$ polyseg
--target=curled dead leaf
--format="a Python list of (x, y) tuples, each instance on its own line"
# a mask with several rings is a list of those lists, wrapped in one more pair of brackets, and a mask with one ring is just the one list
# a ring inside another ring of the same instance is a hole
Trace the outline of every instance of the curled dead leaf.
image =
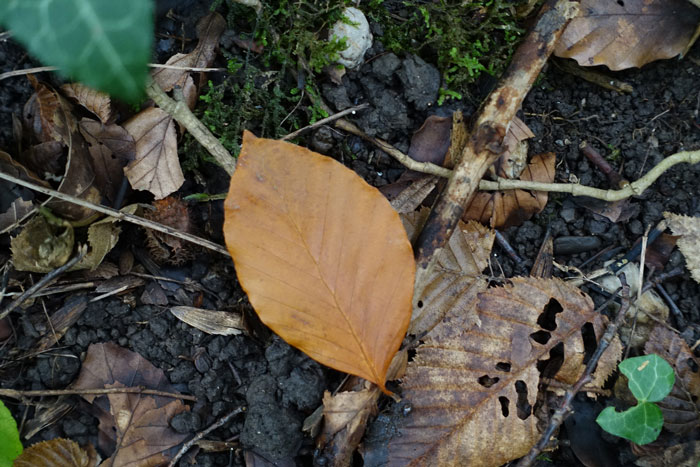
[(667, 221), (668, 226), (674, 234), (681, 237), (677, 242), (678, 247), (685, 258), (687, 267), (695, 281), (700, 283), (700, 253), (700, 217), (692, 217), (666, 212), (663, 214)]
[(225, 203), (224, 235), (241, 284), (262, 321), (289, 343), (325, 365), (368, 379), (383, 388), (388, 367), (402, 340), (409, 322), (415, 265), (411, 248), (398, 216), (381, 194), (353, 172), (331, 159), (288, 143), (257, 138), (246, 131), (238, 167), (231, 180), (230, 190)]
[(16, 467), (63, 467), (67, 466), (78, 467), (87, 467), (95, 464), (96, 459), (93, 458), (74, 441), (67, 439), (58, 438), (40, 442), (33, 445), (24, 450), (20, 456), (15, 459), (13, 465)]
[(582, 0), (580, 7), (581, 14), (569, 23), (558, 42), (554, 54), (560, 57), (573, 58), (582, 66), (606, 65), (612, 70), (620, 70), (633, 67), (638, 67), (655, 60), (674, 57), (687, 49), (700, 20), (700, 10), (685, 0), (628, 0), (620, 1), (598, 0)]
[(20, 233), (11, 239), (11, 248), (14, 267), (18, 270), (45, 273), (63, 265), (67, 262), (73, 252), (74, 240), (74, 233), (73, 228), (69, 222), (64, 221), (59, 225), (49, 223), (44, 216), (39, 215), (31, 219)]
[(81, 83), (68, 83), (61, 86), (61, 90), (69, 97), (99, 118), (102, 123), (106, 125), (110, 123), (114, 120), (114, 116), (110, 96), (104, 92), (98, 91)]

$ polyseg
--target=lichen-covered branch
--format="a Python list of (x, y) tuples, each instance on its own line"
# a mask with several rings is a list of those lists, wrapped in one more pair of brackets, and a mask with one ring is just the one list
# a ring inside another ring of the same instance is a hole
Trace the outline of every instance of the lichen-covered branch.
[(414, 249), (417, 263), (416, 290), (420, 293), (422, 278), (428, 274), (436, 258), (454, 230), (468, 203), (478, 188), (482, 177), (503, 151), (503, 141), (510, 123), (521, 105), (523, 100), (552, 52), (555, 44), (566, 25), (578, 13), (578, 3), (566, 0), (550, 0), (543, 6), (536, 24), (516, 51), (512, 61), (499, 86), (489, 95), (475, 123), (459, 163), (454, 170), (445, 189), (442, 193), (417, 241)]
[(146, 89), (148, 95), (161, 109), (169, 114), (178, 122), (183, 125), (198, 142), (213, 156), (216, 161), (230, 176), (234, 173), (236, 166), (236, 160), (214, 135), (208, 129), (190, 110), (184, 100), (174, 100), (165, 93), (155, 81), (151, 80)]

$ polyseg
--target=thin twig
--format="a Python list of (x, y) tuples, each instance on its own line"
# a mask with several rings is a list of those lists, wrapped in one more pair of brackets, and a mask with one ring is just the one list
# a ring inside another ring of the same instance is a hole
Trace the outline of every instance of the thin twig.
[(19, 76), (23, 76), (29, 74), (44, 72), (57, 71), (58, 69), (57, 67), (47, 66), (37, 67), (11, 71), (0, 74), (0, 81), (12, 77)]
[(88, 389), (39, 390), (26, 390), (26, 391), (10, 389), (0, 389), (0, 396), (16, 399), (21, 399), (27, 397), (60, 396), (63, 395), (103, 395), (108, 394), (131, 393), (167, 397), (197, 402), (197, 398), (193, 396), (150, 389), (140, 386), (135, 387), (103, 388)]
[[(532, 191), (569, 193), (575, 196), (584, 196), (609, 201), (616, 201), (640, 195), (666, 171), (675, 165), (682, 163), (696, 164), (700, 162), (700, 150), (694, 151), (684, 151), (666, 157), (641, 178), (619, 190), (605, 190), (578, 184), (558, 183), (546, 183), (506, 179), (500, 178), (496, 181), (480, 180), (479, 189), (483, 191), (528, 190)], [(334, 124), (338, 128), (360, 137), (373, 144), (394, 158), (408, 169), (419, 172), (450, 178), (452, 170), (430, 163), (416, 161), (387, 142), (377, 138), (370, 137), (355, 125), (344, 119), (340, 119)]]
[(149, 228), (181, 239), (220, 253), (226, 256), (230, 256), (227, 250), (223, 247), (211, 241), (183, 232), (177, 230), (169, 226), (165, 225), (137, 216), (123, 212), (101, 205), (95, 204), (79, 198), (31, 183), (4, 173), (0, 171), (0, 178), (36, 191), (80, 206), (85, 207), (109, 216), (138, 225), (145, 228)]
[(574, 397), (590, 380), (599, 360), (612, 341), (616, 333), (618, 328), (623, 321), (630, 304), (629, 293), (629, 287), (626, 282), (623, 273), (619, 276), (622, 284), (622, 304), (614, 322), (609, 325), (600, 341), (598, 346), (588, 363), (584, 372), (575, 384), (566, 393), (560, 406), (551, 417), (549, 424), (538, 442), (525, 457), (521, 458), (516, 467), (527, 467), (532, 465), (536, 458), (545, 448), (554, 432), (563, 422), (571, 412), (571, 403)]
[(168, 467), (174, 467), (179, 460), (194, 444), (212, 431), (226, 424), (230, 419), (246, 410), (245, 407), (238, 407), (227, 414), (218, 420), (212, 425), (196, 434), (195, 436), (184, 444), (170, 462)]
[(567, 184), (532, 182), (526, 182), (519, 180), (511, 180), (500, 178), (495, 182), (482, 180), (479, 186), (481, 190), (493, 191), (498, 190), (521, 189), (537, 191), (570, 193), (575, 196), (586, 196), (607, 201), (616, 201), (640, 195), (666, 171), (676, 164), (683, 163), (695, 164), (700, 162), (700, 150), (680, 152), (667, 157), (654, 167), (642, 177), (619, 190), (606, 190), (589, 187), (578, 184)]
[(364, 109), (370, 106), (368, 103), (365, 103), (360, 105), (343, 110), (318, 121), (312, 124), (299, 129), (279, 139), (282, 141), (288, 141), (307, 131), (317, 128), (326, 124), (337, 120), (347, 115), (352, 114), (354, 115), (356, 112)]
[(12, 302), (8, 306), (7, 308), (0, 313), (0, 321), (15, 309), (20, 306), (23, 302), (34, 295), (39, 290), (46, 286), (50, 282), (68, 270), (80, 261), (84, 257), (87, 252), (87, 247), (84, 245), (78, 247), (78, 251), (76, 255), (64, 264), (61, 266), (44, 275), (41, 279), (28, 289)]
[(172, 65), (163, 64), (149, 63), (148, 66), (152, 68), (159, 68), (179, 70), (195, 72), (223, 72), (228, 70), (225, 68), (218, 68), (196, 67), (187, 67)]

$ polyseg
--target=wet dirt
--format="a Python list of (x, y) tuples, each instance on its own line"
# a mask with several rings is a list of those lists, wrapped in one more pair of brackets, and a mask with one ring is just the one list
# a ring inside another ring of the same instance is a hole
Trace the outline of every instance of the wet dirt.
[[(192, 305), (195, 294), (174, 283), (150, 281), (167, 295), (168, 307), (141, 304), (142, 289), (123, 299), (115, 298), (91, 304), (54, 349), (32, 358), (16, 359), (19, 354), (32, 349), (46, 324), (42, 306), (49, 311), (59, 308), (69, 296), (50, 297), (13, 316), (14, 335), (0, 349), (0, 387), (18, 389), (67, 388), (75, 379), (89, 344), (111, 341), (138, 353), (164, 371), (175, 388), (198, 398), (189, 411), (173, 418), (170, 423), (177, 432), (194, 434), (238, 406), (246, 406), (246, 412), (207, 436), (211, 439), (238, 440), (242, 449), (254, 451), (270, 460), (293, 460), (300, 466), (314, 463), (314, 441), (300, 430), (304, 420), (319, 406), (324, 390), (335, 391), (343, 376), (318, 364), (265, 331), (256, 335), (210, 336), (181, 322), (167, 310), (170, 305)], [(605, 156), (618, 149), (620, 157), (612, 163), (628, 179), (633, 181), (666, 156), (682, 150), (700, 149), (700, 67), (689, 59), (664, 61), (614, 75), (635, 87), (630, 95), (606, 90), (561, 71), (551, 62), (525, 101), (520, 116), (536, 135), (530, 143), (530, 155), (553, 150), (557, 155), (557, 182), (578, 180), (585, 185), (608, 188), (606, 177), (581, 154), (579, 143), (585, 140)], [(473, 114), (474, 105), (453, 101), (438, 107), (439, 70), (419, 57), (385, 53), (376, 25), (372, 25), (376, 41), (359, 70), (349, 71), (339, 85), (323, 78), (322, 95), (336, 111), (367, 102), (371, 105), (352, 120), (368, 134), (382, 138), (407, 153), (411, 136), (429, 114), (448, 115), (457, 108)], [(664, 211), (700, 216), (700, 166), (678, 165), (663, 175), (645, 194), (632, 200), (636, 213), (623, 223), (614, 223), (597, 216), (568, 195), (551, 195), (545, 210), (520, 226), (502, 232), (529, 268), (548, 226), (554, 237), (597, 237), (598, 245), (629, 249), (648, 227), (660, 222)], [(359, 138), (323, 126), (306, 137), (306, 143), (318, 151), (340, 160), (376, 187), (395, 181), (405, 169), (387, 155)], [(204, 295), (202, 307), (215, 309), (246, 308), (244, 294), (236, 282), (231, 263), (208, 252), (183, 267), (159, 269), (161, 275), (179, 280), (188, 278), (214, 293)], [(700, 286), (686, 274), (663, 283), (688, 324), (684, 336), (691, 344), (700, 338)], [(0, 82), (0, 149), (13, 153), (12, 113), (18, 114), (32, 92), (24, 77)], [(75, 398), (75, 409), (24, 443), (67, 436), (81, 444), (96, 443), (97, 420), (81, 411)], [(392, 417), (401, 417), (402, 407), (384, 400), (381, 413), (367, 433), (367, 442), (381, 445), (394, 435)], [(194, 209), (208, 237), (221, 243), (222, 201)], [(0, 72), (35, 65), (13, 41), (0, 42)], [(225, 191), (227, 181), (212, 165), (202, 171), (211, 175), (209, 187), (189, 181), (180, 193)], [(197, 453), (197, 466), (244, 465), (241, 455)], [(515, 275), (517, 265), (500, 248), (494, 248), (492, 275)], [(555, 256), (558, 263), (578, 266), (600, 250), (598, 246), (581, 253)], [(174, 2), (176, 14), (198, 17), (193, 11), (204, 12), (208, 2)], [(156, 39), (157, 56), (162, 63), (179, 45), (170, 39)], [(36, 408), (7, 400), (17, 420), (32, 419)], [(163, 19), (158, 26), (163, 34), (180, 33), (178, 23)], [(120, 252), (132, 247), (124, 240), (107, 259), (117, 262)], [(670, 257), (668, 268), (685, 264), (677, 250)], [(141, 238), (137, 228), (127, 227), (130, 238)], [(5, 237), (0, 259), (10, 258)], [(700, 58), (700, 48), (697, 44), (687, 55)], [(354, 158), (346, 158), (340, 146), (349, 148)], [(590, 292), (597, 303), (604, 297)]]

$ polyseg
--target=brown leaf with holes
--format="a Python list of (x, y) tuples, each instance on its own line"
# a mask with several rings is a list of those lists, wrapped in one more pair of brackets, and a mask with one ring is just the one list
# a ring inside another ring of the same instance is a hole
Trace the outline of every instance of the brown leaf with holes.
[(580, 6), (580, 14), (569, 23), (558, 42), (554, 54), (560, 57), (573, 58), (582, 66), (606, 65), (612, 70), (620, 70), (635, 67), (640, 67), (655, 60), (670, 58), (682, 53), (688, 48), (700, 20), (700, 9), (685, 0), (582, 0)]
[(185, 68), (202, 68), (209, 67), (214, 59), (220, 36), (226, 28), (226, 21), (219, 13), (211, 12), (199, 20), (196, 27), (199, 40), (197, 47), (191, 52), (187, 54), (178, 53), (168, 59), (166, 65), (179, 68), (156, 68), (152, 73), (152, 78), (166, 92), (170, 91), (175, 86), (185, 87), (186, 79), (191, 72)]
[[(188, 409), (181, 400), (162, 396), (141, 395), (137, 393), (112, 393), (105, 395), (84, 394), (82, 397), (89, 402), (100, 422), (98, 441), (103, 452), (112, 453), (106, 465), (132, 465), (154, 466), (166, 462), (174, 454), (174, 450), (187, 438), (187, 434), (176, 433), (169, 425), (170, 418)], [(71, 386), (75, 389), (112, 388), (141, 386), (166, 392), (176, 393), (164, 373), (138, 354), (111, 343), (90, 344), (77, 381)]]
[(69, 97), (99, 118), (102, 123), (106, 125), (112, 122), (115, 118), (111, 104), (111, 99), (109, 95), (105, 93), (89, 87), (81, 83), (68, 83), (61, 86), (61, 90)]
[(698, 369), (700, 365), (700, 361), (693, 353), (684, 339), (672, 331), (661, 326), (657, 326), (653, 329), (644, 348), (647, 354), (657, 354), (669, 363), (674, 369), (676, 379), (670, 394), (657, 404), (661, 409), (664, 417), (664, 428), (674, 433), (681, 434), (688, 433), (700, 428), (700, 373)]
[[(463, 216), (464, 221), (473, 219), (500, 229), (518, 225), (529, 219), (536, 213), (540, 212), (547, 203), (548, 196), (547, 192), (537, 192), (522, 190), (509, 190), (502, 192), (477, 192)], [(520, 176), (520, 180), (550, 183), (554, 180), (556, 157), (554, 153), (544, 153), (533, 157), (531, 161)]]
[(134, 139), (122, 126), (114, 124), (106, 124), (90, 119), (84, 118), (79, 123), (79, 130), (88, 145), (88, 150), (95, 176), (95, 184), (110, 201), (114, 201), (124, 176), (124, 167), (135, 158), (135, 144)]
[(579, 373), (583, 371), (584, 340), (580, 329), (590, 322), (598, 339), (602, 336), (607, 319), (594, 311), (592, 300), (577, 289), (558, 279), (519, 278), (502, 287), (494, 287), (480, 294), (475, 318), (460, 312), (451, 312), (427, 335), (409, 365), (402, 385), (405, 398), (412, 408), (411, 413), (399, 422), (397, 435), (389, 444), (389, 465), (498, 466), (527, 453), (540, 436), (533, 410), (537, 398), (540, 373), (537, 368), (538, 361), (547, 360), (555, 346), (562, 349), (565, 363), (570, 360), (577, 362)]
[(700, 283), (700, 253), (700, 217), (693, 217), (666, 212), (664, 214), (668, 226), (674, 234), (681, 237), (676, 241), (678, 246), (685, 259), (687, 268), (696, 282)]
[(147, 190), (154, 194), (156, 199), (161, 199), (178, 190), (184, 182), (184, 176), (181, 169), (177, 151), (177, 138), (173, 119), (170, 115), (158, 108), (152, 107), (144, 110), (127, 121), (123, 126), (133, 138), (135, 142), (135, 159), (126, 166), (125, 173), (132, 187), (138, 190)]
[(245, 131), (241, 154), (225, 204), (224, 236), (241, 284), (262, 321), (289, 343), (325, 365), (368, 379), (383, 388), (388, 367), (402, 340), (409, 322), (415, 270), (412, 250), (398, 215), (382, 195), (353, 172), (334, 160), (289, 143), (258, 138)]
[(57, 438), (51, 440), (43, 441), (35, 444), (25, 449), (20, 456), (15, 459), (13, 465), (15, 467), (63, 467), (67, 466), (76, 467), (83, 467), (94, 466), (96, 459), (92, 458), (89, 453), (84, 450), (74, 441), (67, 439)]
[[(466, 223), (460, 221), (454, 233), (439, 256), (437, 264), (423, 284), (416, 284), (413, 305), (413, 313), (409, 330), (410, 334), (419, 335), (428, 332), (448, 314), (459, 313), (475, 318), (474, 306), (478, 293), (486, 290), (488, 283), (480, 274), (487, 267), (495, 236), (493, 231), (474, 221)], [(419, 212), (409, 213), (401, 216), (409, 238), (414, 242), (430, 211), (425, 208)]]

